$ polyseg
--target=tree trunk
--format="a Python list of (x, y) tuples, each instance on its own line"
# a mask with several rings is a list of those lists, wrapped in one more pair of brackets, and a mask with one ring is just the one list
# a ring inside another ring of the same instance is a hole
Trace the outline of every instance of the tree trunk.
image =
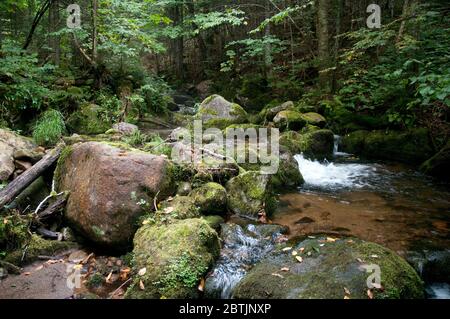
[[(178, 36), (177, 38), (172, 40), (172, 61), (173, 65), (174, 73), (177, 79), (178, 80), (182, 80), (184, 77), (183, 63), (184, 51), (184, 40), (182, 36)], [(183, 4), (177, 3), (170, 9), (170, 16), (175, 26), (180, 26), (183, 22)]]
[(60, 155), (64, 145), (59, 145), (54, 149), (47, 154), (36, 164), (14, 180), (3, 189), (0, 193), (0, 211), (6, 205), (12, 201), (17, 196), (36, 179), (40, 176), (51, 166), (57, 161)]
[(93, 9), (92, 13), (93, 21), (92, 42), (92, 58), (95, 63), (97, 62), (97, 53), (98, 39), (97, 20), (98, 2), (97, 0), (93, 0), (93, 4), (92, 5)]
[(317, 29), (316, 31), (318, 43), (318, 49), (319, 71), (319, 84), (321, 88), (325, 91), (329, 91), (330, 86), (329, 73), (327, 70), (329, 67), (330, 59), (329, 36), (328, 20), (329, 4), (329, 0), (316, 0), (317, 12)]
[[(50, 6), (49, 13), (49, 32), (52, 33), (57, 32), (59, 28), (59, 22), (60, 18), (59, 13), (59, 5), (58, 0), (54, 0)], [(53, 64), (58, 65), (60, 64), (60, 36), (49, 35), (49, 46), (52, 50), (52, 58)]]

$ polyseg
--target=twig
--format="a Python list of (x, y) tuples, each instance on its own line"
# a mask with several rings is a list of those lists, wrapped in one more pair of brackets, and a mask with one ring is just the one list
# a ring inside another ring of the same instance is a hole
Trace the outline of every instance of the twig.
[(160, 192), (160, 189), (156, 194), (154, 198), (153, 204), (154, 204), (155, 211), (158, 211), (157, 202), (157, 198)]
[(122, 288), (129, 282), (133, 279), (131, 278), (130, 278), (123, 283), (110, 295), (109, 299), (110, 299)]

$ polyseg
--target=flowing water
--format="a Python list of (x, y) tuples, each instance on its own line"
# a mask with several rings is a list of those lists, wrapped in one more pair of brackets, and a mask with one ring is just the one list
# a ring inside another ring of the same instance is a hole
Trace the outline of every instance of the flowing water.
[[(412, 252), (426, 252), (443, 251), (450, 254), (450, 187), (418, 173), (410, 168), (397, 164), (363, 162), (338, 150), (339, 137), (336, 137), (335, 158), (333, 162), (321, 162), (309, 160), (300, 155), (295, 156), (306, 183), (297, 191), (280, 196), (280, 207), (271, 220), (277, 224), (288, 226), (290, 237), (327, 233), (336, 235), (355, 236), (365, 240), (378, 243), (395, 251), (406, 258)], [(258, 226), (249, 224), (240, 226), (230, 221), (222, 231), (224, 246), (220, 259), (207, 281), (211, 297), (229, 298), (233, 288), (242, 278), (248, 269), (272, 249), (277, 237), (268, 238), (258, 233)], [(450, 298), (450, 287), (449, 283), (427, 282), (427, 293), (429, 298)], [(416, 267), (421, 275), (426, 259), (421, 259)], [(450, 283), (450, 278), (445, 279)]]

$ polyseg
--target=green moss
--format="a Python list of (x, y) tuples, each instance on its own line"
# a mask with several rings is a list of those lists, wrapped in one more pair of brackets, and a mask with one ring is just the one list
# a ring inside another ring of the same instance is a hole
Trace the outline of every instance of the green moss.
[(364, 130), (360, 130), (351, 133), (344, 136), (341, 141), (341, 145), (340, 145), (343, 151), (353, 154), (359, 154), (363, 151), (366, 137), (368, 136), (369, 132)]
[[(134, 240), (135, 270), (146, 268), (146, 273), (142, 276), (138, 276), (127, 291), (126, 298), (198, 298), (198, 292), (197, 287), (200, 280), (211, 266), (213, 262), (219, 255), (220, 246), (217, 234), (203, 219), (186, 219), (167, 225), (146, 225), (140, 228), (136, 234)], [(138, 283), (142, 280), (146, 289), (141, 290)]]
[(190, 197), (194, 200), (195, 204), (199, 207), (202, 214), (222, 214), (226, 213), (227, 194), (225, 189), (221, 184), (210, 182), (205, 184), (200, 187), (195, 189), (191, 192)]
[(305, 121), (308, 124), (316, 126), (323, 128), (327, 123), (326, 118), (321, 115), (317, 113), (311, 112), (307, 113), (302, 114), (302, 117)]
[(48, 256), (53, 256), (60, 252), (71, 248), (76, 247), (76, 243), (70, 242), (46, 240), (42, 238), (37, 235), (33, 234), (27, 242), (23, 245), (21, 249), (16, 250), (10, 253), (5, 257), (5, 261), (12, 263), (17, 265), (29, 263), (36, 260), (39, 256), (43, 255)]
[(299, 142), (300, 142), (299, 146), (302, 153), (309, 158), (318, 159), (332, 158), (333, 154), (334, 142), (334, 135), (332, 131), (328, 130), (317, 130), (302, 135)]
[(274, 120), (275, 125), (279, 128), (281, 129), (292, 130), (299, 130), (303, 128), (306, 124), (306, 122), (303, 117), (302, 114), (296, 111), (290, 110), (280, 111), (275, 117)]
[[(358, 239), (343, 238), (333, 242), (327, 242), (323, 236), (322, 238), (301, 240), (293, 246), (294, 250), (304, 249), (303, 253), (298, 254), (303, 258), (303, 263), (299, 263), (290, 252), (283, 252), (280, 248), (288, 246), (292, 247), (292, 242), (281, 246), (253, 269), (249, 273), (237, 286), (234, 293), (234, 298), (315, 299), (320, 298), (343, 299), (345, 295), (344, 287), (350, 290), (350, 299), (367, 299), (367, 280), (370, 275), (363, 267), (364, 265), (375, 264), (380, 267), (383, 290), (374, 289), (374, 297), (378, 299), (393, 298), (424, 298), (423, 284), (417, 274), (407, 262), (391, 251), (379, 245), (362, 241)], [(281, 266), (291, 269), (287, 272), (280, 273)], [(281, 273), (281, 277), (270, 274)]]
[(300, 142), (301, 138), (300, 134), (294, 131), (289, 131), (285, 132), (280, 135), (279, 144), (287, 149), (293, 154), (297, 154), (301, 153)]
[(160, 209), (155, 214), (153, 218), (157, 222), (162, 222), (167, 223), (177, 219), (195, 218), (200, 216), (199, 208), (196, 206), (195, 202), (191, 197), (185, 196), (176, 196), (171, 201), (167, 200), (163, 202), (159, 205)]
[(254, 218), (257, 218), (260, 212), (264, 211), (269, 215), (274, 211), (276, 201), (271, 188), (270, 180), (271, 176), (252, 171), (248, 171), (230, 180), (226, 185), (228, 197), (228, 206), (230, 210), (237, 214)]
[(210, 227), (217, 231), (219, 231), (221, 226), (221, 224), (225, 223), (225, 221), (223, 217), (222, 216), (214, 215), (208, 215), (210, 216), (206, 216), (202, 217), (208, 224)]
[(393, 132), (375, 131), (370, 133), (366, 138), (363, 155), (371, 158), (388, 159), (414, 164), (419, 164), (433, 155), (433, 150), (429, 138), (427, 129), (416, 129), (411, 131), (401, 132)]
[(55, 188), (60, 191), (65, 191), (60, 189), (61, 182), (61, 178), (65, 173), (64, 169), (66, 160), (72, 155), (73, 151), (73, 146), (66, 146), (61, 152), (60, 156), (58, 160), (53, 179), (55, 182)]

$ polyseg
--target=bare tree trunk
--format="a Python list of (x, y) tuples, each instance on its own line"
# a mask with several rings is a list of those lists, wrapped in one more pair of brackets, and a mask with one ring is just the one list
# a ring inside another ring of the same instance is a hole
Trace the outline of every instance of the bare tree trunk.
[[(50, 6), (49, 13), (49, 29), (50, 33), (58, 32), (59, 21), (60, 17), (59, 16), (59, 5), (58, 0), (54, 0)], [(49, 35), (49, 46), (52, 50), (52, 58), (53, 64), (58, 65), (60, 64), (60, 37), (53, 35)]]
[(42, 18), (47, 11), (54, 0), (47, 0), (42, 3), (35, 16), (31, 25), (31, 27), (23, 47), (23, 50), (26, 50), (29, 46), (30, 45), (33, 38), (34, 33)]
[(98, 2), (97, 0), (93, 0), (93, 5), (92, 3), (93, 9), (92, 13), (93, 21), (92, 41), (92, 57), (93, 61), (97, 62), (97, 53), (98, 39), (97, 20)]
[(329, 0), (316, 0), (317, 12), (317, 31), (316, 31), (318, 43), (318, 49), (319, 71), (319, 85), (324, 91), (328, 91), (330, 86), (329, 79), (329, 73), (327, 70), (329, 67), (330, 58), (329, 41), (328, 15), (329, 9)]

